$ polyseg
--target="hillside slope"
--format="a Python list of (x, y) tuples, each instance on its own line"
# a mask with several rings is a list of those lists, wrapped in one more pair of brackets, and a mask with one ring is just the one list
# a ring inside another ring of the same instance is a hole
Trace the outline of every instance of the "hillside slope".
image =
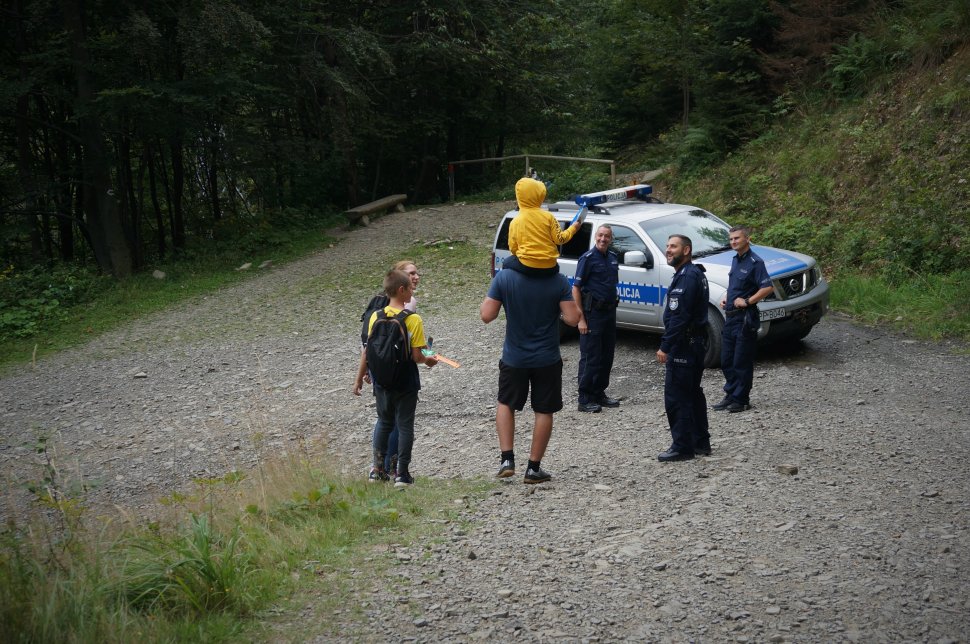
[[(904, 287), (937, 291), (946, 321), (942, 335), (968, 336), (970, 332), (970, 279), (970, 127), (970, 48), (963, 47), (937, 68), (907, 71), (885, 82), (862, 99), (838, 104), (816, 104), (794, 115), (745, 147), (720, 166), (696, 176), (669, 175), (661, 191), (668, 200), (699, 204), (734, 222), (753, 225), (759, 242), (801, 250), (818, 257), (835, 284), (835, 304), (850, 307), (853, 295), (838, 289), (840, 280), (865, 279), (874, 288), (883, 290)], [(883, 316), (919, 332), (919, 320), (908, 319), (904, 311)]]

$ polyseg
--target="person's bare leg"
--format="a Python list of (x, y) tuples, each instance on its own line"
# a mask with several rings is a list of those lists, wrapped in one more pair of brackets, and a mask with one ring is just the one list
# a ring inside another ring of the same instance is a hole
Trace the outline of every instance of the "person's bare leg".
[(515, 412), (507, 405), (502, 403), (498, 403), (496, 415), (496, 427), (501, 451), (509, 451), (513, 450), (514, 440), (514, 434)]
[(536, 413), (530, 453), (530, 460), (537, 462), (541, 461), (551, 437), (553, 425), (553, 415)]

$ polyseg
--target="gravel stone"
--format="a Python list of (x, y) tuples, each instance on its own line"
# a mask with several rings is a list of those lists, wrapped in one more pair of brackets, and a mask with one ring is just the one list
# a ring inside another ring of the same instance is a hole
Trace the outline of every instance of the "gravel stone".
[[(576, 339), (564, 341), (564, 401), (543, 465), (555, 478), (548, 484), (526, 487), (518, 476), (496, 483), (493, 493), (455, 503), (461, 521), (442, 525), (443, 539), (433, 544), (400, 544), (374, 555), (387, 558), (388, 579), (376, 579), (353, 607), (318, 621), (329, 634), (316, 641), (728, 641), (965, 641), (970, 629), (970, 417), (965, 399), (970, 388), (970, 352), (966, 345), (905, 339), (831, 313), (800, 343), (760, 348), (752, 411), (741, 414), (710, 413), (713, 457), (670, 465), (655, 461), (670, 440), (663, 409), (663, 369), (654, 359), (658, 337), (620, 330), (609, 393), (624, 403), (593, 417), (575, 410)], [(347, 474), (366, 478), (375, 410), (372, 396), (349, 393), (358, 358), (359, 313), (391, 262), (403, 255), (399, 240), (432, 245), (443, 253), (463, 242), (480, 249), (481, 265), (460, 274), (423, 265), (419, 308), (439, 351), (463, 365), (423, 370), (412, 471), (421, 486), (456, 477), (492, 479), (500, 461), (493, 419), (504, 321), (482, 325), (477, 308), (488, 286), (487, 253), (498, 222), (511, 203), (493, 203), (416, 209), (375, 219), (369, 226), (337, 231), (332, 247), (284, 267), (265, 263), (245, 282), (138, 321), (67, 352), (9, 370), (0, 377), (0, 460), (4, 477), (0, 521), (24, 515), (32, 499), (24, 484), (44, 479), (44, 462), (34, 448), (43, 436), (64, 485), (85, 483), (84, 503), (91, 508), (122, 506), (129, 516), (150, 519), (162, 513), (157, 501), (200, 477), (217, 477), (284, 453), (331, 456)], [(516, 451), (523, 464), (528, 452), (532, 413), (518, 413)], [(708, 369), (702, 382), (710, 403), (720, 398), (721, 373)], [(797, 463), (812, 475), (778, 476), (779, 464)], [(312, 602), (299, 618), (303, 629), (314, 622)]]

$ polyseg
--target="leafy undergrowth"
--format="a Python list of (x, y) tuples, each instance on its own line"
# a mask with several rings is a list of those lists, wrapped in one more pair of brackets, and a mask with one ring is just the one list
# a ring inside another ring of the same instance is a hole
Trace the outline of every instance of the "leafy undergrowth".
[[(225, 642), (265, 639), (270, 628), (297, 641), (338, 628), (335, 612), (341, 610), (341, 620), (357, 619), (345, 611), (348, 595), (369, 591), (390, 559), (392, 543), (432, 542), (445, 524), (459, 519), (455, 498), (467, 505), (483, 495), (489, 484), (479, 481), (428, 481), (419, 478), (414, 486), (403, 491), (388, 485), (373, 485), (332, 475), (333, 468), (315, 466), (305, 458), (261, 465), (250, 473), (233, 472), (221, 478), (195, 480), (195, 489), (186, 493), (175, 492), (161, 500), (164, 518), (153, 521), (135, 521), (125, 514), (91, 516), (69, 491), (57, 488), (55, 476), (35, 487), (39, 513), (29, 525), (8, 524), (0, 533), (0, 631), (5, 641), (142, 642)], [(305, 624), (291, 616), (303, 608), (306, 596), (314, 596), (316, 626)]]
[[(970, 265), (970, 87), (970, 48), (964, 47), (936, 69), (918, 74), (907, 72), (892, 78), (864, 98), (832, 106), (822, 104), (806, 116), (796, 115), (750, 144), (719, 167), (695, 176), (669, 174), (660, 190), (667, 200), (698, 204), (722, 216), (731, 223), (752, 225), (756, 242), (796, 250), (816, 256), (833, 284), (833, 302), (840, 308), (868, 320), (880, 320), (929, 338), (954, 337), (969, 339), (966, 302), (966, 271)], [(920, 294), (921, 307), (912, 305), (912, 294)], [(860, 289), (873, 291), (863, 296)]]

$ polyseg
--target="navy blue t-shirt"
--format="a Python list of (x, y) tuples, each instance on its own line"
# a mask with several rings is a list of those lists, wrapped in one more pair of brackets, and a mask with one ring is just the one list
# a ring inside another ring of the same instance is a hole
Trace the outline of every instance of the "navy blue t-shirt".
[(509, 366), (519, 368), (536, 368), (549, 366), (561, 360), (559, 344), (559, 324), (560, 302), (572, 300), (571, 288), (567, 279), (562, 275), (535, 277), (527, 276), (513, 270), (506, 269), (498, 272), (493, 279), (487, 294), (488, 297), (501, 302), (506, 314), (506, 332), (503, 347), (502, 361)]

